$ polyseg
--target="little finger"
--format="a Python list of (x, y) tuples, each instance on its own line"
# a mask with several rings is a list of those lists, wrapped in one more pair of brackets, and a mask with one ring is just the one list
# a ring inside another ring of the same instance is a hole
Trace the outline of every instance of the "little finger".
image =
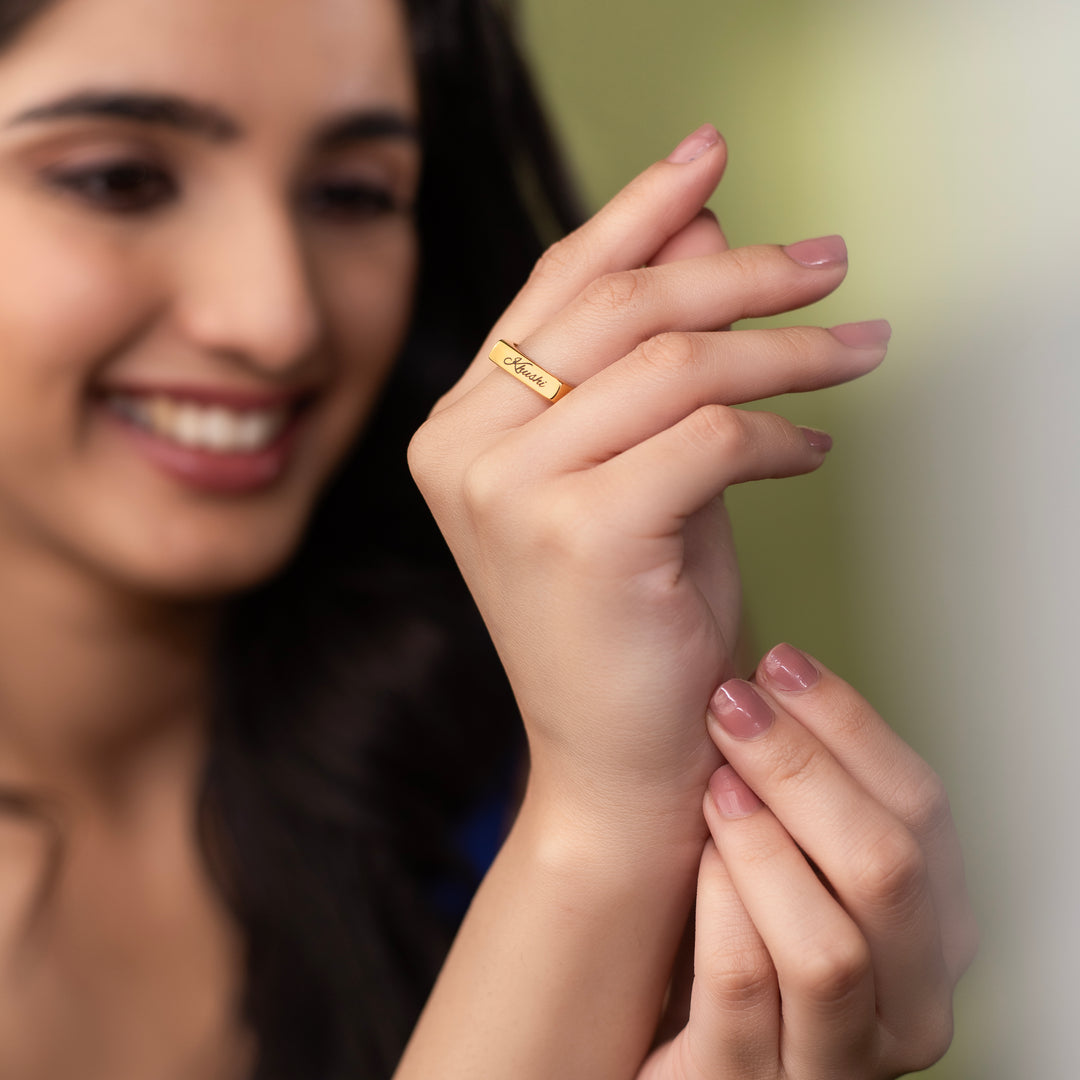
[(822, 465), (832, 440), (823, 433), (797, 427), (785, 419), (769, 412), (737, 409), (714, 404), (704, 406), (677, 423), (591, 470), (591, 482), (599, 486), (595, 494), (601, 498), (611, 492), (632, 492), (634, 497), (612, 500), (619, 509), (619, 528), (626, 534), (648, 538), (666, 538), (679, 529), (684, 522), (732, 484), (754, 480), (792, 476), (810, 472)]
[(736, 1077), (740, 1080), (774, 1080), (779, 1072), (777, 1056), (781, 1020), (779, 987), (773, 962), (758, 931), (740, 899), (722, 859), (711, 839), (706, 846), (699, 869), (695, 920), (694, 977), (688, 1023), (677, 1041), (685, 1080), (713, 1080)]

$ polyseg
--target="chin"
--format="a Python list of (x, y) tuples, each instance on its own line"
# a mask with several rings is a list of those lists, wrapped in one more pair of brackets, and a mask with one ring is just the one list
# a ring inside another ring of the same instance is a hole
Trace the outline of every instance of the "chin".
[(172, 601), (202, 602), (223, 599), (267, 582), (285, 567), (299, 545), (307, 516), (296, 513), (287, 515), (252, 514), (246, 521), (244, 515), (228, 514), (218, 521), (172, 521), (167, 527), (143, 531), (128, 530), (90, 556), (98, 574), (123, 589), (144, 597)]

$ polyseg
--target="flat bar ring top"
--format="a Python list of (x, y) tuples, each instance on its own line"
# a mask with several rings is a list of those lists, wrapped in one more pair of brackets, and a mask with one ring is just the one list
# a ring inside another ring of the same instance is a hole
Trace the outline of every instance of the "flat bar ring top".
[(513, 376), (552, 403), (556, 402), (569, 393), (572, 388), (569, 384), (564, 383), (524, 355), (514, 346), (504, 340), (499, 339), (488, 357), (495, 365)]

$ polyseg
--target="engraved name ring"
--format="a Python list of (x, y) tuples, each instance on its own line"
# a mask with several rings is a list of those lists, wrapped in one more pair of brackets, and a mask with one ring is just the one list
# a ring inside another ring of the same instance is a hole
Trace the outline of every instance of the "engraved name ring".
[(561, 399), (573, 389), (571, 385), (563, 382), (524, 355), (514, 346), (504, 340), (499, 339), (488, 357), (496, 366), (510, 374), (552, 403)]

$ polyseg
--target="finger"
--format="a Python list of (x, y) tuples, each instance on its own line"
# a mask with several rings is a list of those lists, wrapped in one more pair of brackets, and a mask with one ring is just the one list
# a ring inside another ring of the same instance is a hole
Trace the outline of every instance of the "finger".
[[(824, 460), (830, 444), (826, 435), (797, 427), (773, 413), (709, 405), (695, 411), (683, 420), (583, 475), (594, 485), (592, 503), (598, 508), (606, 504), (617, 507), (618, 520), (611, 523), (621, 535), (666, 538), (679, 529), (685, 521), (734, 483), (798, 475), (815, 470)], [(633, 499), (611, 498), (611, 493), (633, 492)]]
[(715, 214), (707, 208), (703, 208), (688, 225), (666, 242), (650, 261), (649, 265), (656, 266), (728, 251), (729, 247), (723, 231)]
[(825, 744), (840, 764), (862, 787), (908, 826), (920, 843), (925, 854), (931, 890), (941, 923), (946, 962), (955, 980), (970, 965), (976, 951), (977, 934), (965, 880), (962, 854), (944, 786), (934, 770), (888, 726), (870, 704), (852, 687), (808, 655), (785, 643), (772, 649), (758, 665), (756, 680), (797, 720)]
[[(846, 249), (838, 236), (809, 242), (823, 260), (815, 264), (807, 256), (792, 257), (786, 249), (768, 244), (666, 265), (622, 271), (595, 279), (582, 293), (535, 332), (516, 342), (520, 352), (564, 382), (576, 387), (653, 336), (670, 331), (715, 331), (739, 319), (775, 314), (811, 303), (833, 291), (842, 281), (847, 268)], [(500, 431), (518, 427), (544, 412), (549, 405), (540, 396), (486, 364), (489, 375), (472, 390), (472, 411), (481, 417), (497, 417)], [(865, 329), (851, 338), (854, 346), (880, 344), (866, 339)]]
[(712, 775), (704, 810), (712, 837), (739, 898), (760, 935), (775, 968), (784, 1013), (779, 1043), (782, 1075), (804, 1077), (855, 1075), (854, 1066), (874, 1055), (877, 1025), (872, 959), (869, 948), (860, 931), (819, 880), (794, 841), (774, 815), (759, 800), (729, 764)]
[(785, 393), (813, 390), (847, 381), (871, 371), (885, 357), (886, 341), (869, 347), (852, 347), (831, 331), (815, 327), (793, 327), (769, 330), (742, 330), (731, 333), (668, 333), (646, 340), (629, 354), (584, 383), (556, 409), (537, 419), (535, 430), (549, 445), (548, 463), (552, 469), (578, 469), (602, 462), (671, 426), (703, 406), (741, 404)]
[(900, 1038), (923, 1038), (950, 1008), (951, 984), (942, 955), (941, 928), (930, 890), (925, 857), (919, 841), (905, 825), (852, 777), (817, 737), (785, 711), (778, 702), (749, 683), (735, 679), (724, 683), (710, 701), (708, 724), (713, 741), (758, 797), (764, 800), (794, 840), (825, 875), (835, 894), (869, 943), (877, 981), (877, 1012)]
[(643, 266), (694, 219), (720, 180), (726, 163), (726, 144), (712, 125), (704, 125), (681, 142), (666, 160), (655, 163), (636, 177), (583, 225), (550, 247), (539, 260), (529, 279), (501, 317), (475, 359), (456, 386), (436, 405), (436, 411), (449, 406), (487, 374), (486, 356), (499, 337), (517, 343), (567, 304), (594, 279), (618, 271)]
[(708, 842), (701, 861), (698, 880), (693, 989), (688, 1022), (680, 1037), (680, 1051), (686, 1063), (686, 1075), (696, 1080), (738, 1076), (742, 1080), (773, 1080), (778, 1073), (777, 1050), (780, 1040), (780, 997), (775, 968), (762, 938), (750, 917), (712, 840)]

